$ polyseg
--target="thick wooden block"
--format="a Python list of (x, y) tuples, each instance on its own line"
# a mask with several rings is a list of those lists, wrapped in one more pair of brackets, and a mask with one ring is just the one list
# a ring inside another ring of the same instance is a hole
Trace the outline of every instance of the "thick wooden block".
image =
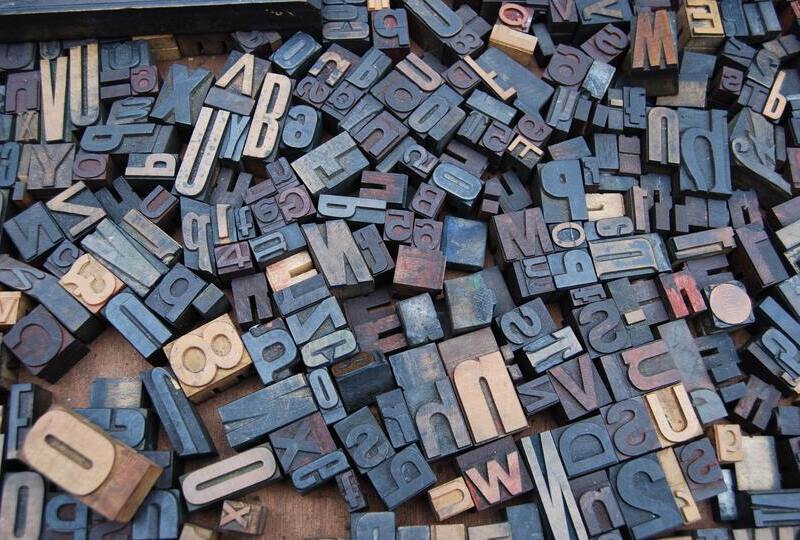
[(162, 472), (161, 468), (123, 444), (109, 437), (86, 420), (62, 407), (54, 406), (39, 419), (28, 434), (22, 449), (22, 460), (29, 466), (40, 473), (63, 489), (73, 494), (82, 502), (109, 520), (126, 522), (130, 520)]

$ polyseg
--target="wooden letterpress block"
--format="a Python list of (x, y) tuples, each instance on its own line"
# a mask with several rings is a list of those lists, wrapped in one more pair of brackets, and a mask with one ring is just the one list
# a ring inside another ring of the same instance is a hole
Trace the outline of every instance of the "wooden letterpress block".
[(345, 408), (349, 411), (354, 411), (373, 402), (376, 396), (392, 389), (394, 385), (394, 378), (384, 355), (377, 351), (360, 353), (349, 359), (335, 364), (331, 370), (342, 397)]
[(76, 260), (68, 272), (60, 278), (59, 283), (78, 300), (91, 312), (97, 314), (105, 306), (109, 299), (121, 290), (124, 285), (120, 280), (91, 255), (85, 254)]
[(742, 445), (742, 435), (740, 426), (737, 424), (717, 424), (712, 427), (713, 442), (720, 464), (729, 464), (741, 461), (745, 457)]
[(774, 411), (778, 404), (781, 395), (778, 389), (752, 374), (747, 383), (746, 393), (735, 405), (732, 415), (741, 422), (749, 429), (765, 430), (770, 423)]
[(350, 517), (350, 522), (351, 538), (358, 540), (364, 540), (377, 538), (381, 540), (390, 538), (395, 534), (396, 528), (395, 524), (396, 518), (394, 512), (368, 512), (366, 513), (353, 513)]
[(715, 450), (708, 438), (704, 438), (676, 447), (675, 454), (685, 478), (695, 500), (702, 501), (723, 493), (726, 489)]
[(439, 485), (428, 490), (428, 495), (432, 509), (434, 512), (438, 521), (443, 521), (462, 513), (475, 507), (473, 500), (464, 478), (460, 477)]
[(223, 502), (222, 511), (218, 528), (225, 532), (245, 535), (260, 536), (262, 533), (266, 524), (266, 508), (260, 505), (231, 500), (227, 500)]
[(672, 448), (666, 448), (656, 453), (656, 457), (662, 468), (666, 482), (672, 495), (673, 500), (680, 514), (683, 523), (687, 525), (696, 522), (700, 520), (700, 513), (696, 502), (688, 486), (674, 452)]
[(87, 506), (79, 502), (71, 494), (61, 493), (49, 496), (45, 509), (45, 535), (55, 538), (69, 538), (88, 534), (89, 526), (89, 510)]
[(596, 358), (604, 354), (614, 353), (627, 348), (631, 345), (630, 338), (620, 313), (613, 299), (608, 299), (590, 303), (573, 311), (573, 315), (579, 327), (587, 351), (592, 358)]
[(187, 523), (183, 525), (179, 539), (180, 540), (217, 540), (219, 537), (219, 532), (195, 524)]
[[(249, 372), (252, 361), (229, 315), (224, 315), (165, 345), (164, 351), (179, 382), (187, 397), (194, 402), (204, 401), (216, 391), (231, 385), (240, 377)], [(214, 344), (219, 340), (227, 344), (224, 349), (217, 349)]]
[(568, 419), (573, 420), (610, 403), (611, 399), (607, 389), (591, 359), (586, 354), (575, 359), (569, 360), (547, 371), (555, 390), (559, 395), (564, 414)]
[(288, 474), (303, 466), (312, 462), (327, 454), (336, 450), (336, 446), (322, 416), (317, 412), (289, 424), (271, 433), (269, 437), (283, 471)]
[(115, 440), (123, 443), (127, 446), (137, 450), (152, 450), (155, 446), (155, 439), (157, 435), (154, 429), (155, 425), (150, 414), (149, 410), (141, 408), (78, 408), (73, 411), (85, 418)]
[(781, 480), (781, 472), (779, 468), (775, 450), (775, 438), (766, 436), (743, 436), (742, 441), (742, 450), (745, 457), (734, 464), (736, 483), (736, 489), (743, 491), (757, 491), (779, 489)]
[(662, 447), (671, 446), (676, 443), (683, 442), (702, 434), (702, 429), (685, 387), (681, 384), (676, 384), (645, 395), (646, 402)]
[(37, 261), (45, 257), (65, 237), (44, 204), (36, 203), (10, 219), (6, 219), (3, 224), (3, 230), (14, 245), (22, 260), (26, 262)]
[(292, 486), (301, 493), (305, 493), (322, 485), (327, 482), (333, 480), (335, 476), (348, 470), (348, 463), (347, 458), (342, 450), (337, 450), (319, 458), (312, 462), (297, 469), (291, 474)]
[(38, 306), (29, 313), (20, 319), (4, 336), (3, 343), (20, 362), (33, 374), (49, 382), (53, 383), (57, 381), (89, 351), (79, 340), (76, 340), (43, 306)]
[(547, 431), (540, 434), (527, 437), (521, 439), (520, 445), (532, 477), (535, 489), (540, 493), (540, 500), (547, 528), (556, 538), (587, 538), (588, 534), (580, 514), (578, 505), (569, 485), (566, 473), (558, 457), (558, 451), (551, 432)]
[[(505, 368), (500, 353), (496, 352), (473, 360), (467, 360), (458, 364), (453, 371), (453, 384), (460, 401), (474, 441), (479, 443), (524, 429), (528, 424), (518, 399), (514, 393), (513, 384)], [(484, 396), (485, 390), (476, 390), (483, 383), (487, 384), (491, 400)]]
[(303, 230), (316, 265), (320, 269), (333, 293), (341, 298), (347, 298), (371, 291), (374, 287), (374, 280), (344, 220), (328, 221), (322, 225), (308, 224), (303, 226)]
[(172, 333), (142, 302), (137, 296), (127, 290), (123, 290), (111, 298), (102, 310), (102, 314), (143, 357), (152, 363), (158, 363), (164, 360), (162, 348), (172, 337)]
[(223, 459), (184, 475), (180, 479), (182, 493), (188, 509), (192, 511), (214, 504), (229, 498), (233, 498), (280, 478), (281, 474), (273, 452), (267, 444), (250, 449), (230, 457)]
[(526, 468), (522, 465), (520, 453), (513, 441), (509, 436), (487, 445), (470, 451), (457, 457), (457, 463), (478, 510), (489, 508), (533, 489), (533, 484)]
[(337, 485), (342, 496), (346, 503), (350, 513), (366, 509), (367, 505), (364, 495), (359, 485), (357, 477), (351, 468), (336, 476)]
[[(391, 510), (406, 502), (431, 487), (436, 481), (436, 476), (426, 461), (416, 444), (412, 444), (395, 454), (389, 457), (381, 463), (367, 472), (369, 478), (385, 505)], [(407, 471), (402, 474), (398, 471)]]
[(571, 478), (603, 468), (617, 463), (618, 461), (612, 441), (600, 417), (596, 416), (552, 431), (555, 441), (558, 446), (567, 475)]
[(271, 289), (276, 293), (279, 291), (318, 274), (308, 252), (304, 250), (270, 265), (266, 269), (266, 273)]
[(624, 526), (624, 519), (605, 470), (601, 470), (570, 480), (570, 486), (590, 534), (600, 534)]
[(160, 367), (141, 374), (142, 381), (152, 404), (170, 441), (178, 456), (185, 457), (215, 455), (216, 451), (204, 425), (191, 404), (179, 389), (177, 382), (165, 368)]
[(394, 289), (403, 294), (409, 294), (423, 292), (436, 292), (441, 291), (443, 285), (445, 265), (445, 256), (440, 251), (426, 251), (407, 246), (399, 246), (393, 283)]
[[(434, 382), (430, 382), (408, 389), (404, 388), (404, 394), (408, 403), (410, 413), (415, 420), (421, 443), (426, 456), (428, 460), (436, 459), (453, 454), (471, 445), (470, 437), (466, 425), (459, 409), (452, 385), (447, 379), (439, 379)], [(443, 416), (447, 421), (447, 429), (443, 429), (440, 420)], [(434, 417), (438, 419), (434, 425)]]
[[(161, 469), (126, 446), (109, 437), (81, 417), (61, 407), (53, 407), (37, 421), (26, 438), (22, 451), (22, 458), (27, 465), (41, 473), (60, 487), (73, 494), (82, 502), (109, 520), (118, 521), (129, 521), (161, 473)], [(89, 469), (82, 465), (85, 461), (92, 464)], [(66, 453), (63, 448), (69, 448), (72, 452)], [(57, 440), (61, 445), (53, 444)]]
[(19, 321), (30, 309), (30, 303), (27, 298), (21, 292), (15, 291), (0, 291), (0, 330), (7, 331)]
[(2, 494), (3, 503), (0, 509), (0, 533), (6, 538), (21, 538), (30, 539), (39, 538), (43, 530), (43, 522), (45, 503), (45, 482), (41, 475), (36, 472), (27, 471), (6, 473), (3, 485)]

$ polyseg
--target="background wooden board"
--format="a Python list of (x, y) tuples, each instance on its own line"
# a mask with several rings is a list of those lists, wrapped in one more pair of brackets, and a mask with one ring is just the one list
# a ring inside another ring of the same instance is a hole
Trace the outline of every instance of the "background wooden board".
[[(263, 538), (283, 540), (334, 538), (349, 538), (349, 514), (334, 482), (303, 496), (293, 489), (288, 479), (284, 479), (253, 492), (242, 499), (261, 503), (267, 510), (267, 526)], [(32, 376), (26, 370), (20, 370), (20, 382), (35, 382), (52, 393), (56, 402), (71, 408), (89, 406), (89, 382), (100, 377), (123, 377), (138, 376), (140, 372), (151, 367), (116, 330), (109, 328), (89, 345), (90, 352), (54, 386)], [(204, 422), (222, 458), (235, 453), (226, 443), (222, 426), (217, 411), (218, 407), (261, 388), (262, 384), (257, 376), (253, 375), (196, 407)], [(431, 524), (437, 522), (424, 495), (396, 509), (398, 526)], [(493, 509), (478, 513), (473, 511), (456, 516), (443, 523), (463, 523), (469, 526), (503, 521), (505, 517), (503, 510)], [(213, 528), (218, 523), (221, 504), (208, 509), (188, 514), (185, 521)], [(218, 76), (225, 59), (224, 55), (193, 58), (185, 58), (178, 61), (194, 67), (205, 67)], [(455, 478), (458, 474), (455, 464), (448, 459), (432, 464), (439, 484)], [(530, 418), (527, 434), (545, 431), (557, 425), (551, 415), (545, 412)], [(370, 511), (381, 511), (385, 509), (366, 478), (360, 477), (360, 484), (367, 497)], [(693, 527), (698, 528), (715, 526), (708, 503), (698, 503), (704, 519)], [(214, 462), (217, 458), (184, 461), (184, 473)], [(536, 494), (515, 498), (510, 505), (536, 500)], [(170, 445), (164, 433), (159, 433), (159, 449), (169, 449)], [(163, 79), (170, 62), (158, 65)], [(553, 315), (557, 322), (561, 320), (560, 314), (554, 307)], [(491, 257), (487, 255), (487, 266), (492, 264)], [(234, 534), (224, 538), (237, 538)]]

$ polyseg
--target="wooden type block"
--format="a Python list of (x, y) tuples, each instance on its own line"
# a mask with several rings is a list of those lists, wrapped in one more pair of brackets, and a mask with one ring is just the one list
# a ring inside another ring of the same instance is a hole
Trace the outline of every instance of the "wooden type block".
[(218, 540), (219, 536), (217, 531), (194, 524), (186, 523), (181, 530), (181, 534), (178, 540)]
[(205, 400), (219, 390), (231, 385), (240, 377), (249, 371), (252, 361), (242, 342), (229, 315), (224, 315), (167, 344), (163, 349), (182, 389), (189, 399), (196, 403)]
[(742, 445), (742, 435), (740, 426), (737, 424), (717, 424), (712, 426), (713, 432), (708, 434), (713, 436), (714, 447), (720, 464), (731, 464), (743, 460), (745, 456)]
[(567, 359), (580, 354), (583, 350), (571, 327), (566, 327), (543, 336), (523, 346), (526, 361), (524, 365), (528, 371), (540, 374), (561, 363)]
[(148, 409), (138, 408), (78, 408), (73, 411), (99, 428), (107, 435), (131, 448), (138, 450), (151, 450), (155, 447), (157, 435), (156, 428)]
[(199, 113), (188, 145), (175, 178), (174, 191), (180, 195), (202, 199), (207, 199), (218, 170), (218, 163), (216, 159), (219, 152), (220, 144), (230, 117), (230, 112), (203, 106)]
[(343, 442), (345, 451), (349, 454), (355, 465), (362, 474), (373, 469), (392, 457), (395, 453), (385, 433), (367, 407), (362, 407), (333, 426), (339, 438)]
[(126, 235), (121, 229), (110, 220), (106, 218), (99, 223), (94, 232), (86, 236), (81, 242), (81, 246), (124, 283), (140, 296), (144, 296), (167, 271), (167, 267), (148, 252), (139, 244)]
[(430, 488), (436, 481), (436, 476), (426, 461), (416, 443), (401, 450), (367, 472), (369, 478), (387, 508), (392, 510)]
[(624, 324), (622, 316), (613, 299), (607, 299), (590, 303), (573, 311), (573, 316), (578, 324), (588, 355), (595, 359), (603, 354), (609, 354), (628, 348), (631, 344), (630, 337)]
[(7, 255), (1, 255), (0, 260), (0, 284), (11, 289), (21, 291), (47, 309), (66, 329), (69, 333), (82, 340), (89, 341), (99, 333), (99, 322), (80, 303), (61, 287), (53, 276), (15, 260)]
[(253, 269), (253, 265), (248, 242), (242, 241), (221, 245), (214, 248), (217, 270), (217, 274), (223, 282), (227, 282), (234, 278), (241, 277), (250, 273)]
[(616, 464), (618, 461), (612, 441), (599, 415), (551, 431), (558, 446), (567, 475), (571, 478)]
[(336, 450), (336, 446), (321, 415), (317, 412), (291, 423), (277, 430), (270, 434), (270, 441), (275, 451), (282, 469), (287, 475), (304, 466)]
[(3, 224), (3, 229), (6, 235), (10, 239), (23, 261), (28, 262), (34, 262), (40, 260), (49, 254), (64, 237), (62, 232), (46, 207), (43, 203), (36, 203), (10, 219), (6, 219)]
[(412, 418), (411, 418), (401, 389), (396, 389), (376, 396), (376, 402), (379, 410), (390, 441), (392, 445), (395, 449), (399, 449), (417, 441), (418, 437), (416, 431)]
[(756, 491), (780, 489), (781, 476), (775, 451), (775, 438), (766, 436), (742, 436), (742, 450), (745, 457), (734, 464), (735, 477), (737, 490), (746, 491)]
[(234, 449), (241, 449), (264, 441), (270, 433), (296, 420), (314, 412), (317, 408), (304, 375), (297, 374), (220, 407), (218, 411), (224, 427), (227, 441)]
[(357, 512), (366, 508), (367, 504), (363, 493), (360, 488), (357, 477), (351, 468), (336, 476), (336, 480), (341, 496), (346, 501), (348, 512)]
[(396, 520), (394, 512), (369, 512), (365, 513), (354, 513), (350, 515), (350, 524), (351, 538), (354, 540), (388, 540), (394, 536), (396, 531), (395, 524)]
[(190, 309), (192, 303), (206, 285), (203, 281), (183, 265), (176, 264), (164, 277), (146, 298), (145, 303), (150, 309), (157, 313), (172, 326), (180, 330), (187, 330), (195, 320), (195, 313)]
[(59, 284), (65, 289), (91, 312), (96, 315), (114, 295), (121, 291), (124, 285), (119, 279), (91, 255), (85, 254), (78, 258), (67, 273), (59, 279)]
[(41, 128), (43, 141), (49, 143), (68, 141), (72, 139), (68, 130), (67, 119), (67, 95), (68, 77), (67, 72), (68, 60), (65, 56), (52, 61), (48, 59), (40, 59), (41, 100)]
[(18, 384), (12, 384), (9, 390), (7, 427), (6, 432), (7, 438), (4, 455), (6, 460), (20, 460), (20, 451), (29, 431), (35, 422), (48, 408), (51, 402), (51, 396), (49, 392), (32, 383), (22, 383)]
[(557, 330), (555, 323), (541, 300), (537, 298), (503, 315), (495, 320), (503, 337), (512, 351), (517, 351), (529, 343)]
[(173, 337), (172, 333), (142, 302), (138, 297), (128, 290), (123, 290), (111, 298), (102, 309), (102, 314), (105, 318), (149, 363), (161, 363), (164, 359), (162, 348)]
[(285, 320), (295, 342), (300, 346), (314, 340), (325, 336), (346, 325), (346, 320), (335, 298), (328, 298), (317, 304), (292, 315)]
[[(345, 193), (353, 186), (355, 180), (368, 166), (367, 158), (362, 154), (353, 138), (348, 133), (341, 133), (293, 162), (291, 166), (313, 197), (325, 193)], [(337, 164), (336, 170), (329, 167), (331, 159)], [(323, 170), (322, 163), (326, 164)]]
[(755, 375), (751, 375), (747, 382), (747, 387), (745, 395), (737, 401), (732, 416), (741, 422), (747, 429), (764, 431), (770, 423), (775, 409), (778, 405), (781, 394), (778, 389), (762, 380)]
[[(411, 388), (404, 388), (404, 395), (408, 404), (410, 412), (415, 421), (421, 444), (426, 457), (429, 461), (452, 455), (472, 445), (467, 427), (461, 414), (451, 383), (446, 379), (439, 379)], [(447, 429), (443, 429), (442, 419), (446, 419)], [(434, 425), (434, 417), (438, 419)]]
[(579, 508), (570, 488), (566, 473), (558, 457), (558, 451), (551, 432), (547, 431), (540, 434), (523, 438), (520, 442), (521, 448), (531, 474), (535, 488), (539, 494), (541, 506), (544, 511), (546, 530), (555, 537), (564, 538), (587, 539), (588, 535), (586, 528), (579, 512)]
[(452, 379), (456, 368), (462, 363), (469, 360), (478, 360), (479, 358), (499, 351), (500, 348), (490, 328), (482, 328), (438, 343), (438, 349), (445, 367), (448, 376)]
[(687, 441), (702, 434), (702, 429), (685, 387), (681, 384), (676, 384), (645, 395), (648, 408), (656, 430), (657, 435), (662, 447), (671, 446), (678, 443)]
[(321, 413), (327, 425), (333, 424), (344, 418), (347, 414), (336, 387), (327, 369), (323, 368), (319, 368), (310, 371), (308, 375), (308, 381)]
[[(131, 96), (121, 99), (117, 99), (112, 102), (109, 109), (108, 117), (106, 121), (107, 125), (116, 125), (143, 124), (147, 122), (155, 102), (155, 98), (142, 96)], [(107, 130), (97, 129), (92, 131), (98, 134), (105, 134), (104, 137), (115, 136), (120, 133), (125, 134), (127, 130), (115, 129)], [(104, 148), (106, 153), (111, 151), (115, 145), (110, 146), (102, 144), (99, 136), (88, 144), (102, 148)], [(129, 134), (135, 134), (139, 131), (129, 127)], [(174, 129), (166, 129), (163, 133), (171, 133)], [(139, 153), (146, 153), (146, 149), (142, 149)], [(143, 130), (145, 134), (149, 130)]]
[(125, 178), (133, 182), (138, 186), (154, 187), (160, 185), (166, 188), (170, 188), (174, 181), (178, 171), (177, 158), (176, 154), (164, 153), (155, 153), (151, 154), (129, 154), (128, 161), (125, 170)]
[[(647, 392), (681, 382), (682, 373), (678, 366), (678, 362), (670, 349), (670, 345), (681, 345), (671, 338), (670, 341), (656, 340), (624, 351), (620, 354), (623, 363), (627, 367), (625, 381), (636, 393)], [(692, 342), (682, 346), (687, 350), (691, 350)], [(605, 373), (608, 375), (608, 368)]]
[(407, 343), (404, 336), (401, 332), (401, 324), (395, 304), (391, 299), (389, 289), (381, 288), (368, 295), (349, 299), (344, 303), (345, 313), (362, 350), (378, 350), (387, 354), (406, 347)]
[(317, 275), (317, 273), (308, 251), (304, 250), (267, 266), (266, 271), (267, 279), (274, 293)]
[(131, 209), (122, 219), (121, 228), (150, 254), (163, 264), (169, 267), (175, 266), (182, 252), (182, 246), (137, 209)]
[[(637, 458), (611, 468), (609, 476), (629, 531), (635, 537), (645, 537), (649, 535), (656, 535), (682, 527), (683, 522), (675, 503), (664, 471), (657, 458), (653, 454)], [(634, 481), (643, 476), (647, 478), (644, 484)]]
[(349, 230), (345, 221), (341, 220), (327, 222), (321, 225), (309, 224), (303, 226), (303, 232), (306, 237), (312, 255), (317, 266), (325, 278), (334, 295), (341, 298), (347, 298), (365, 293), (374, 289), (374, 280)]
[(601, 470), (570, 480), (570, 486), (582, 514), (587, 529), (590, 534), (598, 535), (612, 530), (625, 524), (619, 505), (608, 478), (606, 471)]
[(643, 455), (654, 450), (658, 450), (661, 446), (643, 398), (639, 397), (633, 397), (601, 408), (601, 416), (614, 445), (617, 455), (620, 460)]
[(302, 249), (306, 247), (306, 240), (299, 225), (295, 223), (291, 223), (265, 233), (249, 241), (250, 248), (253, 254), (254, 259), (259, 268), (264, 268), (278, 262), (285, 257), (295, 255), (301, 252)]
[(180, 389), (175, 378), (164, 368), (158, 367), (148, 371), (142, 372), (141, 377), (144, 387), (175, 452), (181, 457), (202, 457), (216, 454), (216, 450), (203, 423), (192, 405)]
[(279, 478), (280, 474), (274, 453), (268, 445), (262, 445), (250, 449), (230, 457), (215, 462), (185, 475), (180, 478), (181, 488), (186, 505), (190, 512), (230, 498), (234, 498)]
[(0, 330), (7, 331), (17, 323), (31, 308), (30, 303), (27, 298), (21, 292), (15, 291), (2, 291), (0, 294)]
[(746, 282), (758, 290), (768, 287), (786, 279), (788, 275), (773, 244), (766, 233), (762, 225), (754, 223), (734, 229), (737, 246), (732, 256), (735, 264), (741, 268)]
[(110, 185), (96, 191), (95, 195), (110, 218), (116, 223), (120, 223), (128, 212), (132, 209), (138, 208), (142, 202), (141, 198), (132, 189), (124, 177), (121, 176), (114, 179)]
[(477, 444), (523, 430), (528, 424), (519, 401), (514, 392), (513, 384), (504, 366), (502, 357), (498, 351), (474, 360), (467, 360), (458, 364), (453, 371), (453, 385), (459, 398), (465, 418), (469, 426), (473, 441)]
[(265, 322), (273, 316), (271, 304), (269, 299), (267, 282), (264, 274), (258, 273), (233, 279), (231, 283), (236, 321), (242, 329), (247, 329), (256, 324)]
[(399, 246), (393, 282), (394, 289), (402, 294), (410, 294), (424, 292), (437, 292), (442, 290), (446, 260), (444, 256), (440, 251), (427, 251), (403, 245)]
[(695, 500), (700, 501), (709, 499), (723, 493), (726, 489), (715, 450), (708, 438), (704, 437), (675, 448), (675, 453), (687, 483)]
[(265, 507), (257, 504), (247, 503), (241, 501), (227, 500), (223, 502), (222, 511), (218, 528), (227, 533), (236, 533), (244, 535), (259, 536), (263, 533), (264, 528), (266, 524), (267, 512)]
[(143, 502), (132, 523), (132, 538), (136, 540), (155, 537), (177, 537), (183, 521), (183, 510), (181, 506), (181, 496), (179, 491), (175, 489), (154, 489)]
[(291, 368), (298, 363), (299, 359), (296, 346), (291, 336), (282, 323), (278, 324), (259, 324), (251, 327), (246, 333), (242, 334), (242, 340), (251, 358), (257, 373), (263, 384), (268, 385), (279, 380), (285, 379), (291, 375)]
[(479, 511), (502, 503), (514, 497), (532, 490), (533, 484), (526, 468), (522, 465), (520, 453), (512, 438), (506, 437), (458, 456), (457, 462), (476, 507)]
[[(22, 458), (27, 465), (41, 473), (60, 487), (76, 496), (80, 501), (108, 519), (116, 521), (129, 521), (161, 473), (161, 469), (126, 446), (110, 438), (86, 420), (60, 407), (53, 407), (39, 419), (28, 434), (22, 449)], [(87, 461), (93, 464), (88, 469), (81, 464)], [(63, 448), (69, 448), (72, 452), (66, 453)]]
[(386, 280), (390, 272), (394, 271), (394, 262), (388, 250), (380, 233), (375, 225), (371, 224), (353, 232), (353, 238), (358, 246), (367, 265), (376, 282)]
[(556, 405), (559, 401), (558, 395), (555, 391), (549, 378), (546, 375), (517, 386), (516, 388), (519, 399), (525, 411), (526, 415), (530, 416)]
[(587, 355), (583, 355), (578, 358), (566, 361), (548, 371), (553, 386), (560, 399), (564, 414), (568, 419), (572, 420), (581, 417), (610, 403), (611, 399), (607, 389), (591, 359)]
[(438, 521), (443, 521), (462, 513), (475, 507), (471, 494), (463, 477), (462, 476), (432, 488), (428, 490), (428, 495), (432, 509)]
[[(293, 85), (292, 80), (285, 76), (275, 73), (267, 73), (255, 107), (242, 154), (247, 172), (263, 174), (264, 170), (264, 162), (274, 159), (279, 147), (280, 132), (289, 106)], [(288, 45), (295, 37), (304, 36), (313, 40), (306, 34), (298, 33), (283, 46)], [(300, 50), (293, 51), (302, 54)], [(280, 52), (276, 51), (273, 57)]]
[(331, 371), (342, 398), (343, 403), (348, 412), (355, 411), (374, 402), (376, 396), (394, 388), (395, 384), (393, 375), (385, 356), (377, 351), (358, 353), (351, 358), (340, 362), (332, 366)]
[(2, 495), (3, 504), (0, 508), (0, 532), (6, 538), (30, 540), (39, 538), (44, 529), (43, 524), (45, 501), (45, 482), (41, 475), (36, 472), (26, 471), (6, 473), (3, 484)]
[(274, 292), (274, 300), (279, 312), (284, 316), (288, 316), (301, 310), (330, 296), (330, 292), (322, 276), (316, 275), (285, 288)]
[(680, 513), (683, 524), (688, 525), (696, 522), (701, 519), (699, 508), (688, 486), (674, 452), (672, 448), (666, 448), (656, 453), (656, 456), (662, 468), (674, 502)]
[(211, 72), (202, 68), (190, 71), (188, 67), (182, 64), (173, 64), (166, 76), (150, 117), (163, 123), (174, 124), (182, 128), (191, 128), (198, 120), (204, 99), (213, 82), (213, 76)]
[(72, 495), (65, 493), (50, 495), (44, 509), (44, 535), (54, 538), (79, 538), (87, 535), (89, 530), (89, 508), (76, 500)]

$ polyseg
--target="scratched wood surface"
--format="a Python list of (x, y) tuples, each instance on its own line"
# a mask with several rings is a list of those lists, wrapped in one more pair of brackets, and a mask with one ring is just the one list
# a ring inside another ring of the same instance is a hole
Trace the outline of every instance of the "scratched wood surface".
[[(258, 502), (267, 508), (267, 524), (263, 538), (282, 540), (349, 538), (349, 514), (334, 482), (303, 496), (294, 490), (288, 479), (284, 478), (240, 499)], [(107, 329), (89, 345), (90, 352), (56, 384), (52, 385), (30, 375), (24, 370), (20, 370), (20, 382), (35, 382), (52, 393), (57, 403), (72, 408), (89, 406), (89, 382), (100, 377), (121, 377), (138, 376), (140, 372), (151, 367), (115, 329)], [(218, 407), (261, 388), (263, 384), (253, 375), (197, 407), (219, 452), (219, 458), (184, 460), (182, 472), (188, 472), (235, 453), (226, 443), (222, 426), (217, 411)], [(396, 509), (397, 526), (433, 524), (437, 522), (424, 495)], [(503, 509), (492, 509), (478, 513), (472, 511), (452, 518), (443, 523), (463, 523), (467, 526), (493, 523), (505, 520)], [(219, 75), (225, 59), (224, 55), (182, 59), (178, 62), (194, 67), (204, 67)], [(208, 509), (188, 514), (185, 521), (215, 528), (219, 519), (220, 505)], [(523, 435), (545, 431), (557, 425), (548, 412), (529, 418), (529, 429)], [(447, 459), (432, 465), (439, 484), (454, 478), (459, 474), (453, 463)], [(359, 482), (367, 498), (370, 512), (386, 510), (364, 476)], [(710, 505), (706, 503), (698, 503), (703, 517), (693, 528), (714, 527)], [(159, 449), (170, 449), (169, 441), (161, 431), (159, 437)], [(510, 505), (537, 499), (536, 495), (515, 498)], [(170, 63), (160, 63), (159, 68), (163, 78)], [(561, 320), (560, 312), (550, 306), (556, 322)], [(487, 266), (492, 264), (491, 257), (487, 255)], [(238, 538), (235, 534), (223, 538)]]

